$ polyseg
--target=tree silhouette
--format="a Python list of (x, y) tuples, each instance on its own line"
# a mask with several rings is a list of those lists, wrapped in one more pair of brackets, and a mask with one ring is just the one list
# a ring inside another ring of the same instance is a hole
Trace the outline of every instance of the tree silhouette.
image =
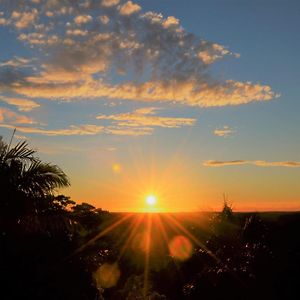
[(11, 147), (0, 138), (0, 247), (0, 268), (4, 277), (0, 283), (1, 292), (5, 299), (84, 299), (96, 299), (98, 292), (93, 282), (92, 273), (87, 262), (80, 256), (73, 257), (72, 254), (79, 245), (78, 242), (80, 233), (76, 232), (77, 228), (81, 226), (73, 208), (77, 207), (76, 212), (80, 211), (73, 200), (63, 195), (55, 195), (56, 189), (69, 186), (69, 181), (65, 173), (56, 165), (42, 162), (36, 155), (36, 151), (30, 148), (26, 142), (21, 142)]
[(70, 185), (69, 181), (66, 175), (58, 166), (43, 162), (35, 156), (36, 151), (29, 148), (26, 141), (18, 143), (11, 148), (0, 138), (0, 183), (1, 197), (0, 204), (1, 214), (17, 219), (29, 214), (36, 214), (42, 211), (49, 202), (49, 196), (53, 195), (54, 191), (58, 188), (66, 187)]

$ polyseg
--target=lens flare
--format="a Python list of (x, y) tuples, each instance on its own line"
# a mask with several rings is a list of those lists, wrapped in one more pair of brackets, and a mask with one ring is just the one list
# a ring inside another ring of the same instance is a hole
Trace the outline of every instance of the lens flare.
[(98, 286), (102, 288), (110, 288), (116, 285), (118, 281), (121, 274), (118, 266), (116, 263), (112, 264), (105, 263), (94, 273), (94, 277), (96, 280)]
[(169, 249), (171, 256), (178, 260), (183, 261), (187, 260), (188, 259), (192, 256), (193, 248), (192, 244), (189, 239), (181, 235), (173, 238), (169, 244)]
[(112, 166), (112, 169), (115, 174), (118, 174), (122, 172), (122, 166), (120, 164), (116, 163), (115, 162)]

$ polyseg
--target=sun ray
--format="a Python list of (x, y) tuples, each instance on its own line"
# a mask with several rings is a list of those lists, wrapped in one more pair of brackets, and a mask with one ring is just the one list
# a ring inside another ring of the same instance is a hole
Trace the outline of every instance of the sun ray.
[(130, 229), (131, 231), (129, 236), (122, 248), (121, 247), (120, 253), (118, 257), (118, 261), (120, 260), (126, 251), (130, 244), (134, 238), (138, 230), (143, 218), (143, 215), (138, 215), (132, 223)]
[[(165, 227), (161, 219), (161, 215), (157, 214), (156, 217), (157, 222), (160, 229), (162, 233), (164, 241), (165, 241), (166, 247), (168, 250), (169, 240)], [(174, 260), (171, 261), (174, 263), (174, 264), (178, 272), (180, 272), (180, 269), (178, 263)]]
[(76, 250), (75, 250), (71, 256), (74, 255), (75, 255), (81, 252), (86, 248), (95, 242), (95, 241), (104, 236), (119, 226), (128, 219), (134, 215), (132, 214), (127, 214), (124, 216), (119, 220), (115, 222), (100, 232), (94, 237), (88, 241)]
[(207, 252), (212, 258), (218, 262), (220, 262), (216, 255), (215, 255), (198, 239), (191, 233), (181, 224), (172, 216), (169, 214), (167, 214), (167, 216), (172, 223), (176, 226), (177, 226), (179, 230), (187, 236), (198, 246)]
[(151, 244), (151, 240), (152, 222), (152, 214), (147, 214), (147, 218), (146, 237), (146, 246), (144, 268), (144, 283), (143, 294), (144, 298), (146, 298), (148, 290), (149, 270), (150, 250)]

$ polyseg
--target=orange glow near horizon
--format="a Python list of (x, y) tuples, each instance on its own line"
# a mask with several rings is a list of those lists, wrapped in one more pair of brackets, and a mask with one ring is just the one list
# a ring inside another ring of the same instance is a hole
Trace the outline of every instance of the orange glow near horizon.
[[(227, 193), (235, 211), (300, 211), (299, 200), (287, 193), (280, 186), (293, 183), (284, 181), (274, 185), (269, 176), (264, 176), (265, 184), (261, 189), (254, 189), (253, 177), (242, 170), (244, 181), (239, 183), (237, 176), (241, 173), (234, 173), (230, 170), (218, 169), (224, 177), (215, 177), (216, 169), (195, 169), (183, 152), (186, 141), (182, 140), (177, 149), (172, 149), (173, 153), (167, 157), (161, 158), (159, 150), (155, 145), (146, 152), (135, 145), (128, 149), (129, 157), (125, 160), (115, 152), (111, 152), (103, 161), (98, 157), (102, 168), (93, 155), (90, 164), (85, 165), (86, 171), (92, 179), (83, 178), (81, 174), (72, 179), (72, 190), (71, 197), (78, 202), (87, 202), (99, 208), (113, 212), (186, 212), (221, 211), (223, 203), (223, 192)], [(151, 195), (156, 197), (156, 203), (152, 205), (145, 199)], [(262, 180), (262, 176), (269, 170), (261, 168), (258, 178)], [(250, 169), (249, 173), (254, 172)]]

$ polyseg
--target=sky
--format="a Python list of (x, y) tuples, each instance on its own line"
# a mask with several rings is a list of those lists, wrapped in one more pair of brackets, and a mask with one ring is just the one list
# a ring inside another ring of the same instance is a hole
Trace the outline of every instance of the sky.
[(298, 58), (300, 51), (300, 1), (287, 0), (206, 0), (137, 0), (133, 1), (111, 0), (30, 0), (26, 1), (0, 0), (0, 134), (8, 142), (15, 127), (14, 143), (26, 139), (42, 160), (59, 165), (70, 178), (71, 187), (60, 192), (79, 202), (86, 202), (110, 211), (147, 211), (146, 196), (153, 193), (157, 198), (156, 211), (180, 211), (219, 210), (222, 206), (224, 193), (236, 211), (300, 210), (300, 125), (299, 110), (300, 62)]

